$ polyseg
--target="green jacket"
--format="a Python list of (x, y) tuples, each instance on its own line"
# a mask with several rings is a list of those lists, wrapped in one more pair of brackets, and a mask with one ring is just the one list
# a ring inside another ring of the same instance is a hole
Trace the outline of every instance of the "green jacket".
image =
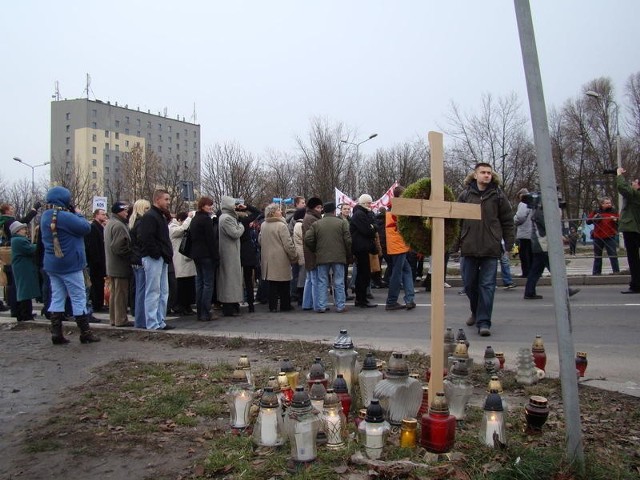
[(624, 199), (622, 208), (618, 224), (619, 232), (633, 232), (640, 233), (640, 190), (634, 190), (625, 179), (622, 175), (618, 175), (616, 181), (619, 193)]
[(36, 245), (31, 243), (28, 238), (20, 235), (14, 235), (11, 240), (12, 262), (12, 269), (16, 290), (17, 301), (32, 299), (41, 296), (38, 271), (35, 262), (35, 257)]
[(349, 224), (342, 219), (332, 215), (325, 215), (323, 218), (313, 223), (304, 236), (304, 244), (311, 252), (315, 253), (316, 261), (316, 265), (335, 263), (347, 264), (347, 259), (351, 252), (351, 247), (352, 239), (349, 230)]

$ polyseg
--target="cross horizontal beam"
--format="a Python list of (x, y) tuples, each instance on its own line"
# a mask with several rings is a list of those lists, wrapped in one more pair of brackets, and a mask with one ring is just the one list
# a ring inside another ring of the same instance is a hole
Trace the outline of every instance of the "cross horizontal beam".
[(439, 200), (427, 200), (403, 198), (393, 198), (393, 215), (416, 216), (439, 218), (460, 218), (477, 220), (481, 220), (481, 210), (480, 205), (474, 204), (451, 202)]

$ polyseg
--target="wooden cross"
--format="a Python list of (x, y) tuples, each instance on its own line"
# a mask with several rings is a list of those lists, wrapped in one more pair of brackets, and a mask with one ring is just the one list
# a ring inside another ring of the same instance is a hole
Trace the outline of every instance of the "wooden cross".
[(437, 392), (444, 391), (442, 374), (444, 367), (444, 331), (445, 317), (444, 313), (445, 225), (445, 218), (472, 219), (481, 220), (481, 210), (480, 205), (444, 201), (443, 138), (443, 133), (433, 132), (427, 133), (431, 151), (431, 194), (429, 200), (401, 198), (394, 198), (392, 204), (392, 213), (396, 215), (428, 217), (432, 218), (431, 257), (432, 280), (431, 291), (431, 375), (429, 383), (429, 398), (434, 399)]

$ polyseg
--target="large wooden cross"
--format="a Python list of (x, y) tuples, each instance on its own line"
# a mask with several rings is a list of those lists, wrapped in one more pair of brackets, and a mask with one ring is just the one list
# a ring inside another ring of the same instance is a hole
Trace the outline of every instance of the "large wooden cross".
[(431, 152), (431, 194), (429, 200), (398, 198), (393, 199), (392, 211), (394, 215), (429, 217), (432, 219), (431, 256), (432, 283), (431, 288), (431, 375), (429, 383), (429, 399), (434, 399), (437, 392), (443, 391), (443, 381), (442, 374), (444, 367), (444, 333), (445, 317), (444, 313), (445, 225), (445, 218), (472, 219), (481, 220), (481, 212), (480, 205), (444, 201), (443, 136), (440, 132), (429, 132), (428, 136)]

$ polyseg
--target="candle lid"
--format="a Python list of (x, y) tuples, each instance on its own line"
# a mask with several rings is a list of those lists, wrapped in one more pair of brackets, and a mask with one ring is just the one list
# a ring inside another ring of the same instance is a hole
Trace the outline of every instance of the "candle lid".
[(282, 361), (280, 369), (281, 371), (286, 373), (288, 372), (292, 372), (295, 370), (293, 364), (290, 360), (289, 358), (283, 358)]
[(374, 398), (370, 403), (366, 410), (365, 422), (370, 423), (382, 423), (384, 420), (384, 411), (383, 407), (379, 404), (379, 400)]
[(249, 360), (247, 355), (241, 355), (239, 359), (237, 364), (237, 368), (244, 369), (250, 368), (250, 360)]
[(324, 386), (321, 382), (315, 381), (312, 385), (309, 391), (309, 395), (312, 400), (326, 400), (325, 396), (326, 396), (327, 391)]
[(377, 362), (376, 358), (374, 357), (372, 352), (368, 352), (364, 360), (362, 369), (365, 370), (376, 370), (378, 369)]
[(324, 407), (329, 408), (333, 408), (338, 406), (342, 406), (339, 398), (337, 394), (332, 388), (328, 389), (324, 399)]
[(548, 400), (544, 397), (536, 395), (530, 397), (529, 402), (533, 405), (540, 407), (546, 407), (548, 403)]
[(453, 364), (451, 369), (451, 373), (454, 375), (461, 376), (468, 376), (469, 371), (468, 370), (467, 360), (465, 358), (461, 358), (456, 360)]
[(464, 341), (460, 339), (456, 345), (453, 356), (463, 358), (468, 358), (468, 349)]
[(503, 411), (503, 407), (502, 400), (496, 389), (493, 389), (486, 398), (484, 405), (484, 411)]
[(486, 359), (495, 358), (495, 353), (492, 347), (493, 346), (487, 346), (485, 350), (484, 357)]
[(447, 401), (444, 392), (437, 392), (435, 397), (431, 403), (429, 408), (429, 412), (433, 413), (437, 413), (448, 414), (449, 412), (448, 402)]
[(354, 347), (351, 337), (348, 334), (346, 329), (342, 329), (337, 337), (335, 338), (333, 346), (337, 349), (353, 349)]
[(276, 377), (274, 376), (270, 376), (267, 383), (267, 386), (272, 388), (272, 391), (277, 392), (281, 391), (280, 390), (280, 385)]
[(304, 391), (304, 386), (297, 386), (291, 402), (291, 407), (299, 409), (310, 408), (311, 406), (311, 401), (308, 393)]
[(585, 358), (587, 357), (587, 353), (585, 352), (577, 352), (577, 356), (581, 358)]
[(447, 327), (444, 336), (444, 342), (447, 343), (455, 343), (455, 339), (453, 331), (451, 327)]
[(333, 390), (337, 393), (348, 393), (348, 386), (346, 381), (343, 376), (343, 374), (338, 374), (336, 379), (333, 382)]
[(237, 383), (247, 383), (247, 378), (246, 374), (243, 370), (239, 369), (235, 369), (233, 372), (231, 379), (230, 379), (232, 383), (236, 384)]
[(324, 380), (325, 376), (325, 369), (324, 367), (321, 363), (317, 362), (313, 364), (312, 364), (309, 371), (309, 379), (311, 380), (315, 380), (319, 379)]
[(387, 371), (387, 378), (397, 378), (408, 377), (409, 373), (408, 366), (403, 354), (398, 352), (393, 352), (388, 364)]
[(277, 408), (279, 405), (278, 396), (274, 391), (272, 387), (266, 386), (259, 403), (260, 408)]
[(415, 429), (417, 426), (417, 419), (413, 418), (404, 418), (402, 421), (402, 427), (411, 429)]

